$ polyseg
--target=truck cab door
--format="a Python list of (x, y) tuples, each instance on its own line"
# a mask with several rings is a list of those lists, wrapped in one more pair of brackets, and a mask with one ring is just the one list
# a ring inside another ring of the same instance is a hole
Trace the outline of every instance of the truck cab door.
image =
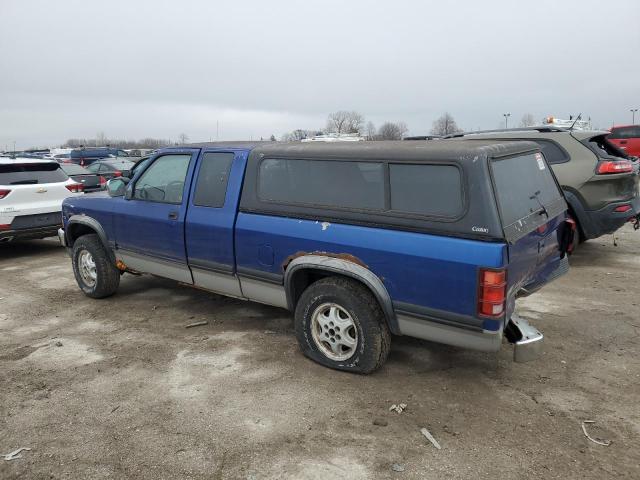
[(193, 275), (194, 284), (206, 289), (230, 296), (243, 297), (236, 271), (234, 244), (234, 235), (236, 216), (246, 160), (246, 152), (216, 150), (203, 152), (200, 156), (194, 177), (185, 226), (188, 263)]
[(192, 283), (192, 276), (187, 264), (185, 248), (184, 225), (189, 184), (198, 150), (186, 149), (164, 153), (154, 158), (134, 180), (129, 184), (124, 198), (116, 204), (113, 217), (116, 247), (116, 257), (131, 269), (187, 283)]

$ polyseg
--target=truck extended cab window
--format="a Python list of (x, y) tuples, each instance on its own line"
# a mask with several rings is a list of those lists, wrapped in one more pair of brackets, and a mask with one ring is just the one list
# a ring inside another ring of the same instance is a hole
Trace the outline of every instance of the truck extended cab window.
[(145, 200), (155, 202), (178, 204), (182, 202), (185, 180), (191, 156), (189, 155), (180, 154), (178, 155), (168, 155), (162, 156), (155, 160), (151, 166), (145, 171), (136, 183), (133, 198), (140, 200)]
[(229, 172), (234, 158), (234, 153), (205, 153), (202, 160), (197, 179), (194, 201), (194, 205), (220, 208), (218, 207), (223, 207), (227, 188)]

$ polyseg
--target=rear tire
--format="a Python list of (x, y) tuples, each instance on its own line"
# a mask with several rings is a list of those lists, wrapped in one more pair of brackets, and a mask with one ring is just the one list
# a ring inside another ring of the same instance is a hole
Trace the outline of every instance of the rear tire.
[(370, 373), (381, 367), (388, 357), (391, 338), (383, 313), (376, 299), (368, 289), (358, 282), (340, 277), (327, 277), (312, 284), (302, 293), (295, 310), (295, 328), (298, 341), (304, 355), (322, 365), (330, 368), (364, 374)]
[(75, 241), (72, 251), (72, 260), (74, 275), (81, 290), (88, 296), (92, 298), (104, 298), (113, 295), (118, 289), (120, 278), (120, 272), (110, 260), (108, 253), (99, 238), (97, 234), (88, 234), (82, 236)]

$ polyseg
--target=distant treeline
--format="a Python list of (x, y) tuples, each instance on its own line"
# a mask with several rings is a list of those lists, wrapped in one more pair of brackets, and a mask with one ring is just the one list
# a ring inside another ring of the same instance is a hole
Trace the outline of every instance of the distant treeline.
[(147, 149), (156, 149), (171, 145), (171, 141), (167, 139), (146, 138), (138, 140), (110, 139), (106, 138), (95, 138), (89, 139), (73, 138), (68, 140), (61, 146), (67, 148), (76, 148), (81, 146), (88, 147), (98, 147), (107, 146), (126, 149), (138, 149), (142, 148)]

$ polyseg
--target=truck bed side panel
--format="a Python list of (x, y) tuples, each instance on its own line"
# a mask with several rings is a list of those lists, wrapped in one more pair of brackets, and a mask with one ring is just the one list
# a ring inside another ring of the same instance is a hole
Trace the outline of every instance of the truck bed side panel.
[(236, 226), (236, 260), (239, 274), (268, 279), (273, 283), (283, 276), (284, 269), (289, 261), (299, 255), (311, 253), (326, 252), (332, 255), (342, 255), (353, 256), (352, 260), (363, 264), (381, 279), (395, 304), (439, 310), (466, 316), (476, 316), (478, 266), (501, 267), (506, 263), (506, 244), (494, 243), (386, 229), (348, 225), (255, 214), (240, 212)]

